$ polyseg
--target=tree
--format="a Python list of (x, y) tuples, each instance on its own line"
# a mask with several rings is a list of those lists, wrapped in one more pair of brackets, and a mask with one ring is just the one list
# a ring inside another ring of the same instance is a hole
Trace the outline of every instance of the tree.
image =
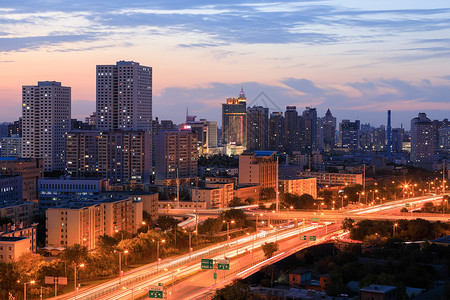
[(277, 244), (273, 242), (269, 242), (271, 243), (266, 243), (261, 245), (262, 248), (266, 258), (271, 258), (276, 251), (278, 251), (278, 244)]
[(66, 261), (67, 265), (72, 264), (76, 264), (78, 265), (87, 261), (88, 259), (88, 250), (86, 246), (83, 246), (79, 244), (75, 244), (71, 246), (66, 248), (62, 253), (62, 258)]
[(157, 223), (163, 232), (171, 229), (178, 224), (178, 221), (174, 218), (170, 216), (160, 216), (157, 221)]
[(220, 300), (243, 300), (252, 299), (250, 291), (249, 286), (239, 279), (235, 279), (232, 284), (228, 285), (221, 289), (217, 290), (213, 298), (211, 299)]
[(260, 194), (260, 198), (262, 201), (266, 201), (271, 200), (275, 198), (276, 198), (276, 193), (274, 188), (272, 187), (268, 188), (265, 188), (261, 189)]
[(234, 220), (237, 227), (244, 227), (246, 224), (246, 220), (247, 218), (243, 210), (239, 209), (231, 209), (223, 212), (221, 216), (223, 220), (224, 220), (227, 222)]
[(352, 229), (355, 222), (356, 221), (350, 218), (345, 218), (342, 222), (342, 229), (346, 231), (350, 231)]
[(257, 203), (255, 202), (257, 201), (253, 198), (249, 197), (250, 198), (246, 198), (244, 201), (245, 203), (249, 205)]
[(14, 263), (10, 263), (0, 262), (0, 290), (7, 290), (11, 289), (16, 286), (17, 282), (19, 279), (20, 274), (15, 264)]
[(236, 207), (244, 205), (239, 197), (233, 197), (233, 199), (229, 202), (228, 206), (231, 207)]
[(102, 253), (110, 253), (114, 251), (118, 244), (118, 240), (113, 237), (112, 237), (105, 234), (103, 235), (98, 237), (97, 250)]
[(314, 198), (309, 194), (302, 194), (300, 197), (300, 206), (303, 208), (314, 208)]
[(217, 233), (221, 230), (223, 224), (221, 219), (219, 218), (207, 218), (199, 227), (199, 232), (202, 233), (206, 233), (212, 236)]

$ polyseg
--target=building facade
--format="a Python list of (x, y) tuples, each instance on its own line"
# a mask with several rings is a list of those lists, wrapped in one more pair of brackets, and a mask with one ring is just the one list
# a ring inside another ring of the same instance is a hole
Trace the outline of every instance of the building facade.
[(284, 127), (285, 123), (284, 118), (282, 112), (273, 112), (270, 116), (268, 128), (269, 133), (268, 134), (268, 150), (277, 151), (278, 153), (282, 153), (284, 149)]
[(295, 194), (299, 195), (308, 194), (312, 196), (315, 200), (317, 197), (317, 184), (316, 186), (317, 178), (289, 178), (287, 179), (279, 179), (279, 188), (278, 190), (280, 194), (287, 193)]
[(1, 149), (0, 153), (1, 157), (14, 157), (16, 158), (21, 157), (22, 138), (20, 136), (14, 135), (15, 136), (8, 137), (4, 137), (0, 139), (0, 145)]
[(317, 178), (317, 185), (322, 186), (336, 186), (353, 185), (358, 184), (362, 185), (363, 181), (363, 174), (354, 174), (334, 173), (312, 172), (302, 171), (298, 173), (298, 177), (313, 178)]
[(70, 130), (71, 106), (71, 87), (61, 86), (61, 82), (49, 81), (38, 82), (38, 86), (23, 86), (22, 89), (22, 156), (26, 158), (42, 158), (44, 162), (44, 171), (63, 171), (65, 167), (65, 133)]
[(330, 110), (331, 109), (328, 109), (324, 117), (322, 118), (323, 122), (323, 145), (324, 151), (328, 152), (332, 150), (335, 146), (336, 142), (336, 119), (332, 114)]
[(22, 189), (23, 184), (22, 181), (22, 176), (18, 174), (14, 175), (0, 175), (0, 203), (13, 202), (18, 201), (22, 201), (23, 194)]
[(343, 148), (347, 148), (352, 150), (356, 150), (359, 149), (360, 145), (360, 121), (358, 120), (352, 122), (349, 120), (343, 120), (340, 124), (339, 132), (340, 142), (340, 146)]

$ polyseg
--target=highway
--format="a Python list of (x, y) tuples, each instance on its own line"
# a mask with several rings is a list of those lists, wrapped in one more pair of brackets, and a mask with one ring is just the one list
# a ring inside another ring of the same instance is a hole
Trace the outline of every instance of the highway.
[[(442, 198), (437, 196), (406, 199), (352, 210), (337, 211), (281, 211), (277, 214), (265, 211), (260, 211), (253, 207), (247, 208), (246, 212), (249, 218), (254, 218), (258, 215), (260, 223), (263, 219), (266, 225), (270, 217), (272, 221), (288, 220), (290, 225), (270, 230), (259, 228), (258, 233), (218, 244), (187, 254), (162, 260), (159, 264), (153, 263), (126, 273), (121, 279), (117, 278), (95, 286), (83, 288), (75, 296), (73, 292), (57, 297), (61, 300), (75, 299), (128, 299), (146, 294), (149, 286), (162, 283), (166, 286), (174, 280), (179, 282), (173, 286), (173, 299), (195, 299), (196, 295), (203, 297), (212, 290), (224, 285), (235, 277), (247, 275), (258, 269), (249, 269), (252, 264), (263, 263), (263, 253), (260, 246), (264, 243), (274, 241), (280, 241), (280, 250), (277, 255), (277, 260), (287, 255), (287, 250), (296, 251), (306, 246), (309, 241), (300, 241), (299, 236), (303, 232), (317, 231), (316, 235), (321, 237), (327, 234), (332, 234), (340, 231), (340, 220), (349, 217), (356, 220), (369, 218), (374, 219), (402, 219), (409, 218), (399, 214), (399, 210), (407, 204), (419, 206), (426, 202)], [(225, 257), (231, 260), (230, 271), (225, 271), (225, 278), (221, 277), (223, 270), (218, 273), (217, 285), (215, 284), (212, 270), (204, 271), (200, 270), (200, 260), (204, 258), (219, 259)], [(301, 225), (295, 229), (293, 223), (310, 222), (313, 217), (315, 222), (319, 218), (321, 224), (329, 224), (325, 229), (323, 225), (319, 228), (315, 225)], [(443, 219), (444, 215), (423, 218), (434, 221)], [(192, 210), (177, 210), (176, 214), (192, 214)], [(203, 218), (209, 214), (206, 210), (201, 212)], [(172, 287), (166, 292), (169, 296), (172, 292)], [(213, 212), (212, 216), (217, 216), (217, 212)], [(195, 215), (191, 215), (191, 219), (195, 219)], [(189, 225), (193, 222), (184, 222)], [(244, 273), (237, 273), (238, 270)]]

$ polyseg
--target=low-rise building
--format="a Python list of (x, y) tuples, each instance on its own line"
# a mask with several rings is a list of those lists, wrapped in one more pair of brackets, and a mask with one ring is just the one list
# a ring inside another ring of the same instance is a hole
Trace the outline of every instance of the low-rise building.
[(360, 298), (358, 299), (365, 300), (386, 300), (397, 299), (397, 287), (393, 286), (377, 285), (371, 285), (360, 289)]
[(226, 184), (210, 184), (209, 187), (203, 188), (195, 188), (191, 189), (191, 196), (192, 202), (202, 202), (206, 203), (206, 209), (212, 209), (223, 208), (228, 207), (230, 201), (233, 199), (234, 195), (233, 183)]
[(0, 203), (22, 201), (22, 176), (18, 174), (14, 175), (0, 175)]
[(322, 186), (328, 185), (329, 186), (336, 186), (353, 185), (358, 184), (362, 185), (363, 181), (363, 175), (361, 174), (330, 173), (320, 172), (313, 172), (303, 171), (298, 173), (299, 177), (312, 178), (317, 178), (317, 185)]
[(22, 175), (22, 197), (24, 201), (33, 200), (38, 200), (37, 189), (37, 185), (38, 179), (43, 178), (44, 167), (42, 159), (34, 158), (16, 158), (0, 157), (0, 174), (7, 175), (12, 175), (17, 174)]
[(116, 232), (125, 231), (132, 233), (136, 233), (138, 228), (142, 226), (143, 210), (143, 205), (142, 201), (133, 200), (130, 196), (116, 198), (112, 197), (101, 202), (72, 202), (60, 207), (50, 208), (46, 210), (47, 224), (47, 246), (54, 247), (68, 247), (78, 243), (92, 250), (96, 248), (98, 237), (105, 234), (112, 235)]
[(13, 225), (6, 224), (1, 227), (0, 230), (0, 237), (7, 237), (26, 238), (30, 238), (30, 247), (29, 247), (32, 252), (36, 252), (37, 250), (37, 238), (36, 240), (37, 228), (38, 224), (36, 223), (34, 224), (29, 225), (31, 226), (25, 226), (24, 228), (23, 224)]
[(12, 224), (16, 224), (19, 226), (21, 223), (23, 227), (30, 225), (33, 217), (38, 211), (38, 204), (33, 201), (27, 201), (25, 202), (20, 201), (16, 202), (7, 202), (0, 204), (0, 217), (5, 218), (11, 220)]
[(307, 194), (311, 195), (314, 199), (317, 198), (317, 184), (316, 186), (317, 178), (290, 178), (288, 179), (279, 179), (279, 190), (278, 190), (280, 194), (286, 193), (290, 193), (300, 195)]
[(11, 263), (15, 261), (23, 254), (32, 252), (32, 242), (30, 237), (8, 237), (0, 236), (0, 261), (7, 263)]

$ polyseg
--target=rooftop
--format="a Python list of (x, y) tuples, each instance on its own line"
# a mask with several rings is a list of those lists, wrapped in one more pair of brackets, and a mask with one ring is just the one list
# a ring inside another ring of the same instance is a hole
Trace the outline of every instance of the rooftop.
[(371, 285), (360, 289), (360, 291), (371, 292), (382, 293), (386, 293), (391, 291), (397, 289), (395, 286), (377, 285)]
[(8, 237), (0, 236), (0, 242), (4, 241), (5, 242), (14, 242), (22, 240), (29, 238), (30, 237)]

